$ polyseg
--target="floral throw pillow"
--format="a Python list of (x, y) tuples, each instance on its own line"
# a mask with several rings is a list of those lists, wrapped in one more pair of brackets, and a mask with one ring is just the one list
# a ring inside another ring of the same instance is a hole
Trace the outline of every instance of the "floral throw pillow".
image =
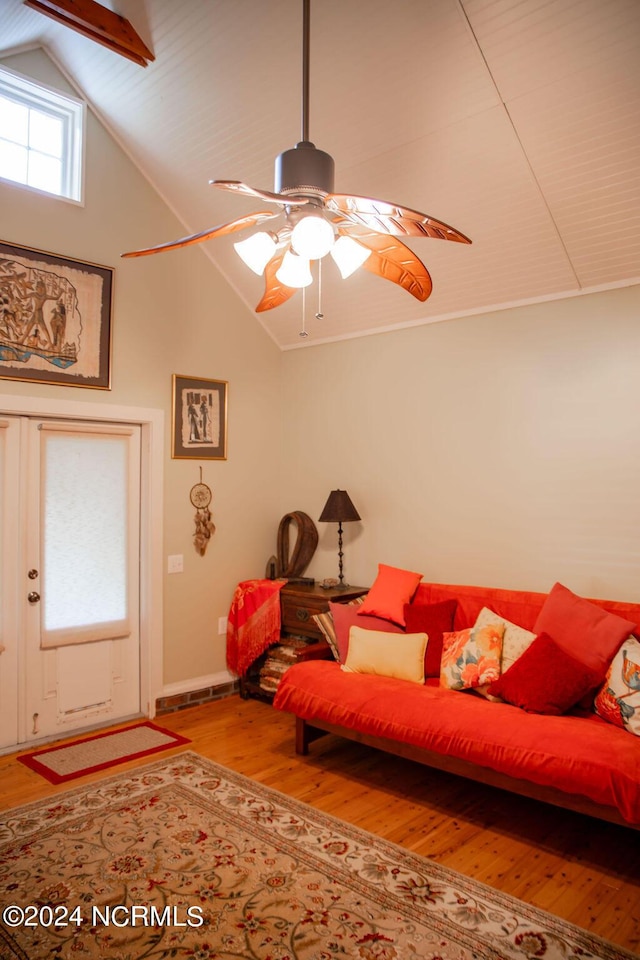
[(536, 634), (517, 625), (487, 608), (483, 607), (475, 622), (474, 627), (483, 627), (491, 623), (502, 622), (505, 626), (503, 642), (501, 665), (501, 672), (504, 673), (524, 652), (535, 640)]
[(631, 636), (622, 645), (612, 662), (605, 681), (595, 699), (595, 711), (606, 721), (623, 728), (635, 735), (640, 737), (640, 642)]
[(505, 624), (500, 621), (480, 628), (475, 627), (444, 634), (440, 676), (440, 685), (453, 690), (472, 689), (497, 680), (501, 671), (501, 657)]
[[(488, 608), (483, 607), (475, 622), (474, 628), (484, 627), (490, 624), (500, 622), (505, 626), (502, 649), (500, 668), (500, 674), (503, 675), (534, 641), (537, 635), (517, 625), (495, 613)], [(500, 701), (500, 698), (489, 693), (489, 684), (484, 684), (476, 688), (479, 694), (493, 701)]]

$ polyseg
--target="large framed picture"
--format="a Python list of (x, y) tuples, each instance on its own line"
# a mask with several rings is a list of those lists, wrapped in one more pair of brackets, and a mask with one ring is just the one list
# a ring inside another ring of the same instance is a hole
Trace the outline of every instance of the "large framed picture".
[(110, 268), (0, 241), (0, 378), (110, 390), (111, 360), (111, 321), (113, 272)]
[(173, 375), (172, 430), (172, 458), (227, 460), (227, 394), (228, 382), (177, 375)]

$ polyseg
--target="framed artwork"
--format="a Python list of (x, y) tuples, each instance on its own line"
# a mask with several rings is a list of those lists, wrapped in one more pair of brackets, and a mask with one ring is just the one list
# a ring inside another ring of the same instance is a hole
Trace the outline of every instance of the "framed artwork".
[(0, 241), (0, 378), (110, 390), (111, 360), (111, 323), (113, 272), (110, 268)]
[(172, 428), (172, 458), (227, 460), (227, 394), (228, 382), (177, 375), (173, 375)]

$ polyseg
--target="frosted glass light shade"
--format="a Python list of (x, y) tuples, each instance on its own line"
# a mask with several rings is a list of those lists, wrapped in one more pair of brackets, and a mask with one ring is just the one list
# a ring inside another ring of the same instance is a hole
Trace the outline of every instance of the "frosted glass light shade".
[(302, 218), (293, 229), (291, 236), (291, 243), (293, 248), (298, 255), (309, 260), (314, 260), (322, 258), (330, 251), (334, 244), (334, 231), (332, 225), (321, 216), (311, 215)]
[(277, 246), (272, 236), (264, 231), (260, 231), (234, 244), (235, 250), (248, 267), (258, 275), (262, 275), (267, 264), (276, 252)]
[(309, 261), (288, 251), (283, 258), (282, 264), (276, 273), (276, 277), (283, 285), (294, 288), (300, 288), (305, 287), (311, 284), (313, 279), (310, 269)]
[(344, 280), (348, 277), (365, 262), (370, 255), (372, 251), (348, 236), (340, 236), (331, 250), (331, 255), (338, 267)]

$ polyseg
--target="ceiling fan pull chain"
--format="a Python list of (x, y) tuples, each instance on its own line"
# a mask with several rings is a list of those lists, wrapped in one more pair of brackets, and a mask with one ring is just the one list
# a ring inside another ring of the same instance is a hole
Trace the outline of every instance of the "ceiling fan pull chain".
[(324, 319), (324, 315), (322, 309), (322, 260), (318, 260), (318, 306), (317, 311), (315, 315), (316, 319), (320, 320)]
[(306, 329), (306, 288), (302, 288), (302, 327), (299, 335), (301, 338), (305, 338), (309, 335)]

